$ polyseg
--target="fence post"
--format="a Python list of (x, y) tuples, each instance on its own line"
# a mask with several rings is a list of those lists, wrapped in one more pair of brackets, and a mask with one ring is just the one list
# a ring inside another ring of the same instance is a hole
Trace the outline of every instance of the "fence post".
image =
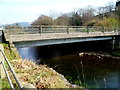
[(101, 28), (103, 29), (102, 31), (104, 34), (105, 30), (105, 27)]
[(39, 33), (42, 34), (42, 26), (43, 25), (39, 26)]
[(67, 26), (67, 34), (69, 34), (69, 26)]
[(87, 25), (87, 34), (89, 34), (89, 27)]

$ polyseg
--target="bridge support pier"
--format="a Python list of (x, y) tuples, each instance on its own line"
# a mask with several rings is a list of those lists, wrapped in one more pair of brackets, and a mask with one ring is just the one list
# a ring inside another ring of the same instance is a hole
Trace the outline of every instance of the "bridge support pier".
[(115, 50), (115, 37), (113, 37), (112, 40), (112, 50)]
[(120, 36), (116, 37), (116, 49), (119, 50), (120, 50)]
[(112, 38), (112, 50), (120, 50), (120, 36), (116, 36)]

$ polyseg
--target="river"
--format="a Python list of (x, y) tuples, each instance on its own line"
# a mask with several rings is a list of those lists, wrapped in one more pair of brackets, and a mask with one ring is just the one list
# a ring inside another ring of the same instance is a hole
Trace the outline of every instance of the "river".
[(120, 74), (119, 76), (120, 70), (119, 71), (120, 65), (120, 59), (107, 56), (93, 55), (84, 54), (82, 53), (89, 52), (100, 53), (102, 52), (107, 53), (105, 52), (109, 53), (112, 51), (110, 46), (109, 43), (111, 41), (107, 40), (105, 41), (97, 41), (91, 42), (77, 43), (69, 44), (55, 45), (36, 47), (30, 47), (18, 48), (18, 50), (20, 54), (23, 59), (32, 60), (37, 62), (37, 64), (46, 64), (50, 67), (51, 67), (59, 73), (64, 75), (70, 83), (79, 85), (83, 86), (87, 88), (116, 88), (120, 87), (119, 83)]

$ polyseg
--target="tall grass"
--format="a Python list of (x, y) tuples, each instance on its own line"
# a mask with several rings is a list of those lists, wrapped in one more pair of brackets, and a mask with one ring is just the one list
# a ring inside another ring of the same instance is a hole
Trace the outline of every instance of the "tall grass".
[(85, 82), (86, 84), (85, 80), (85, 76), (83, 67), (83, 63), (81, 61), (81, 66), (83, 79), (84, 85), (86, 88), (86, 85)]
[(98, 89), (99, 87), (99, 85), (95, 77), (94, 80), (97, 86)]
[(82, 87), (83, 86), (81, 81), (80, 78), (80, 74), (79, 74), (77, 66), (76, 65), (77, 75), (78, 73), (77, 79), (78, 77), (79, 83)]
[(103, 78), (105, 84), (105, 88), (107, 88), (107, 83), (105, 78)]

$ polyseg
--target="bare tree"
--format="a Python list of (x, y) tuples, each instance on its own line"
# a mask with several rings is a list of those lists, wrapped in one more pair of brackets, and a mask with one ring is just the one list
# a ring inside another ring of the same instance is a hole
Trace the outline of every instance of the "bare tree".
[(106, 6), (106, 12), (111, 12), (115, 10), (115, 6), (114, 2), (108, 2), (108, 4)]
[(90, 6), (86, 7), (88, 8), (84, 8), (80, 9), (77, 11), (78, 13), (82, 18), (83, 23), (85, 23), (91, 20), (92, 20), (95, 15), (95, 9)]

